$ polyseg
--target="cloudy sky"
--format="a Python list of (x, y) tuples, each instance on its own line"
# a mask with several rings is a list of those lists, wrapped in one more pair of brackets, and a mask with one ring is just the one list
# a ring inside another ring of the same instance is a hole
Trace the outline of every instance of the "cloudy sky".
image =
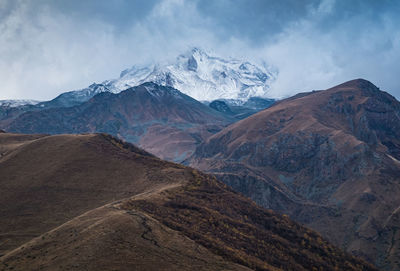
[(314, 89), (324, 89), (353, 78), (365, 78), (400, 99), (400, 1), (391, 0), (205, 0), (0, 0), (0, 99), (50, 99), (62, 92), (86, 87), (92, 83), (118, 77), (120, 71), (134, 64), (170, 60), (194, 46), (201, 47), (210, 52), (225, 57), (243, 58), (258, 63), (265, 62), (279, 70), (278, 80), (273, 84), (270, 94), (276, 98)]

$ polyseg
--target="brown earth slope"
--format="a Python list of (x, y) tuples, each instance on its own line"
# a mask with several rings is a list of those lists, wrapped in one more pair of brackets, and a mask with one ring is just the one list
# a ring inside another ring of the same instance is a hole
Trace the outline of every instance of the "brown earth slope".
[(0, 242), (3, 255), (0, 259), (0, 270), (224, 270), (314, 270), (377, 270), (372, 267), (332, 246), (316, 233), (293, 222), (288, 218), (262, 208), (232, 190), (212, 177), (186, 167), (160, 160), (135, 147), (104, 134), (46, 136), (42, 135), (19, 135), (3, 133), (0, 137), (3, 153), (0, 162), (1, 217), (0, 232)]
[[(4, 133), (0, 135), (0, 190), (2, 194), (0, 198), (0, 215), (2, 222), (0, 226), (0, 254), (39, 235), (84, 212), (118, 199), (123, 198), (178, 182), (173, 168), (163, 170), (171, 170), (167, 177), (161, 178), (162, 171), (148, 172), (160, 165), (161, 161), (134, 148), (135, 152), (121, 151), (119, 143), (107, 140), (104, 135), (61, 135), (55, 136), (33, 135), (21, 135)], [(143, 157), (150, 157), (145, 159), (146, 167), (142, 166)]]
[(381, 91), (371, 83), (365, 80), (360, 79), (351, 81), (327, 90), (301, 94), (277, 103), (269, 108), (230, 126), (211, 137), (203, 144), (198, 147), (190, 162), (192, 166), (218, 175), (223, 181), (251, 198), (261, 205), (290, 215), (290, 217), (317, 230), (336, 244), (348, 251), (361, 256), (387, 270), (400, 270), (400, 264), (400, 211), (400, 103), (388, 93)]

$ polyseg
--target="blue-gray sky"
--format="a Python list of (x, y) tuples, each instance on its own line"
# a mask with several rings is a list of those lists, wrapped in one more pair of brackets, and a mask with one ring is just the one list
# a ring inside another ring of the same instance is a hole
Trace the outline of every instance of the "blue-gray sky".
[(400, 23), (400, 1), (394, 0), (193, 0), (52, 0), (0, 0), (0, 99), (50, 99), (62, 92), (85, 87), (94, 82), (117, 77), (120, 71), (135, 64), (170, 59), (194, 46), (198, 46), (219, 55), (241, 58), (260, 63), (264, 61), (279, 70), (278, 80), (272, 86), (271, 95), (280, 97), (314, 89), (324, 89), (353, 78), (366, 78), (396, 97), (400, 97)]

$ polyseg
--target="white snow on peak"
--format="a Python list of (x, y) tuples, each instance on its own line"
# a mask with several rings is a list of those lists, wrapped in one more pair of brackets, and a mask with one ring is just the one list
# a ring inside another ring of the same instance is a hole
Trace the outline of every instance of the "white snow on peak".
[(194, 48), (185, 54), (179, 55), (175, 62), (166, 64), (136, 65), (129, 69), (123, 71), (118, 79), (104, 81), (102, 84), (106, 86), (111, 92), (117, 93), (128, 88), (139, 85), (146, 82), (153, 82), (160, 85), (173, 87), (186, 94), (200, 101), (210, 101), (218, 99), (235, 99), (244, 101), (252, 97), (268, 97), (268, 92), (270, 85), (276, 78), (276, 74), (268, 71), (266, 67), (257, 66), (246, 61), (242, 61), (235, 59), (224, 59), (217, 57), (211, 56), (204, 51), (198, 48)]
[(39, 103), (39, 101), (33, 100), (0, 100), (0, 106), (9, 107), (17, 107), (27, 105), (34, 105)]
[(84, 99), (87, 97), (91, 97), (95, 94), (101, 93), (104, 92), (111, 92), (110, 89), (109, 89), (102, 84), (98, 84), (94, 83), (88, 87), (87, 88), (71, 92), (70, 93), (77, 99)]
[(161, 97), (171, 95), (175, 96), (178, 98), (182, 98), (182, 93), (181, 93), (177, 90), (173, 88), (162, 88), (157, 85), (149, 83), (145, 85), (144, 86), (144, 87), (149, 94), (155, 97)]

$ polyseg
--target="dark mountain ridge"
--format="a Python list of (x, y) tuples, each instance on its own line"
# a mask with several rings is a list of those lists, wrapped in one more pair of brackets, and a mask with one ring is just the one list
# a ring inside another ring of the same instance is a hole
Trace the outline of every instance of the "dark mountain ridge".
[(38, 111), (33, 111), (22, 114), (5, 126), (5, 130), (12, 132), (31, 133), (44, 133), (53, 134), (103, 132), (112, 134), (134, 143), (159, 156), (168, 160), (181, 161), (191, 154), (194, 150), (196, 145), (206, 138), (234, 121), (234, 119), (214, 110), (173, 88), (161, 86), (151, 83), (145, 83), (137, 87), (134, 87), (116, 94), (108, 92), (103, 92), (96, 95), (88, 101), (72, 107), (51, 108)]

